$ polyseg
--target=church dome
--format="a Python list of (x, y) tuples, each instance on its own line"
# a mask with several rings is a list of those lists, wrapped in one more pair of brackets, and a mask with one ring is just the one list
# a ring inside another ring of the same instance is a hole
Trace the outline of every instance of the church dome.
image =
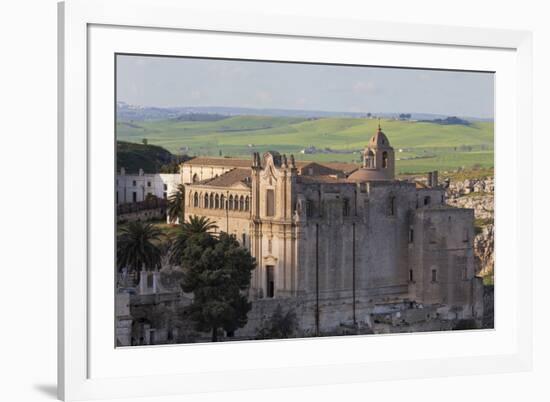
[(379, 169), (360, 168), (353, 173), (348, 177), (347, 181), (352, 182), (359, 183), (373, 181), (386, 181), (389, 179), (387, 173)]
[(380, 126), (379, 124), (377, 133), (370, 139), (369, 143), (369, 147), (381, 148), (384, 147), (390, 147), (390, 145), (389, 141), (387, 137), (382, 131)]

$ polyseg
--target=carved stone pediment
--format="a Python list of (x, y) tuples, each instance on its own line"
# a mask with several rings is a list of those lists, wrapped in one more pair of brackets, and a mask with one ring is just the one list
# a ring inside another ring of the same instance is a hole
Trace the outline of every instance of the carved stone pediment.
[(264, 257), (263, 256), (263, 261), (265, 265), (276, 265), (278, 261), (278, 259), (272, 255), (268, 255)]

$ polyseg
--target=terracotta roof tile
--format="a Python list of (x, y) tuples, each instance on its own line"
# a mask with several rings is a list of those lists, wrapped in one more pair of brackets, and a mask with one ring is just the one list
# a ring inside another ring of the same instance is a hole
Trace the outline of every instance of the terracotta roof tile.
[(250, 185), (251, 169), (241, 168), (236, 168), (217, 177), (205, 180), (195, 184), (202, 185), (206, 185), (216, 187), (230, 187), (238, 183), (241, 183), (249, 187)]
[(185, 165), (198, 165), (215, 166), (238, 167), (251, 167), (252, 163), (252, 159), (223, 158), (225, 157), (196, 157), (192, 159), (183, 163)]
[(298, 176), (297, 182), (305, 184), (325, 183), (329, 184), (344, 183), (348, 183), (345, 178), (340, 178), (330, 175), (317, 175), (315, 176)]

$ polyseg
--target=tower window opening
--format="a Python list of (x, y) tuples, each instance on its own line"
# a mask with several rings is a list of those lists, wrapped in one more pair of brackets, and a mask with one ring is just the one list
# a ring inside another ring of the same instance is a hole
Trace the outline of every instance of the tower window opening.
[(385, 150), (382, 155), (382, 166), (383, 168), (387, 168), (388, 166), (388, 154)]

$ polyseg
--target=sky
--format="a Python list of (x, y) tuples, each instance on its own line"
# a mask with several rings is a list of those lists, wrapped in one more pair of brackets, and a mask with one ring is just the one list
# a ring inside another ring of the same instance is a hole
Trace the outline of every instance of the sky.
[(117, 99), (133, 105), (167, 107), (214, 106), (369, 113), (428, 113), (465, 117), (494, 118), (494, 77), (493, 73), (390, 68), (386, 67), (348, 66), (251, 61), (117, 55)]

